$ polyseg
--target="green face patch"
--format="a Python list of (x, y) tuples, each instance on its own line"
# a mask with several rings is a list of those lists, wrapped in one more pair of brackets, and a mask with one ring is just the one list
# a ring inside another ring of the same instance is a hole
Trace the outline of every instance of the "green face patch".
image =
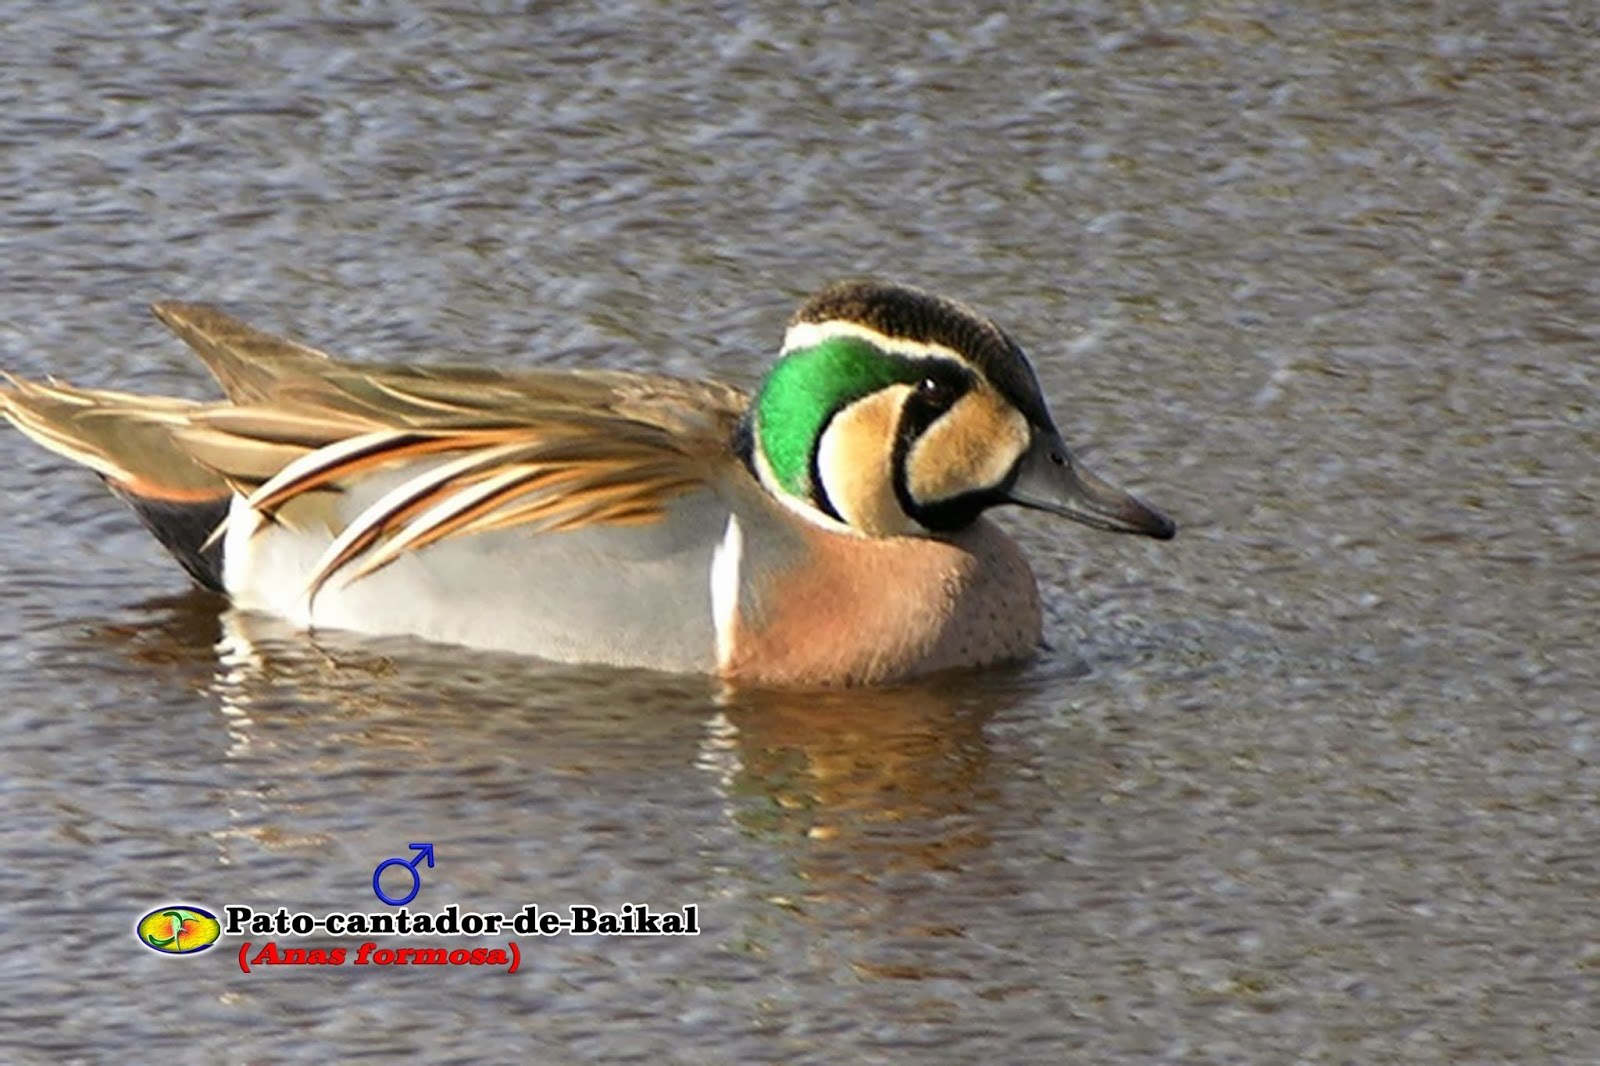
[(823, 428), (835, 413), (865, 396), (896, 383), (915, 384), (925, 373), (917, 361), (889, 355), (865, 340), (848, 336), (835, 336), (810, 347), (792, 351), (775, 366), (763, 384), (756, 402), (756, 443), (778, 483), (788, 493), (807, 500), (813, 496), (810, 473), (812, 457)]

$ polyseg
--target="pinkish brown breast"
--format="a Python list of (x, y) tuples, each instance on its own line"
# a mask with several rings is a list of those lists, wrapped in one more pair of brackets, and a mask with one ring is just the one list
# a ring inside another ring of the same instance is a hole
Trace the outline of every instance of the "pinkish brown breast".
[(740, 610), (718, 672), (729, 681), (760, 685), (828, 686), (890, 682), (943, 669), (976, 666), (1028, 657), (1040, 642), (1041, 614), (1036, 581), (1015, 541), (990, 522), (981, 520), (948, 541), (917, 537), (867, 538), (815, 528), (804, 531), (803, 563), (766, 576), (741, 593)]

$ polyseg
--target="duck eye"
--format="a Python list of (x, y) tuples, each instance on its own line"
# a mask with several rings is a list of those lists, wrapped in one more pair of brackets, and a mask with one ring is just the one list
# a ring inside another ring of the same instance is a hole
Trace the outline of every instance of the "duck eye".
[(919, 395), (925, 399), (941, 406), (948, 403), (952, 397), (953, 391), (949, 385), (930, 376), (922, 379), (917, 387)]

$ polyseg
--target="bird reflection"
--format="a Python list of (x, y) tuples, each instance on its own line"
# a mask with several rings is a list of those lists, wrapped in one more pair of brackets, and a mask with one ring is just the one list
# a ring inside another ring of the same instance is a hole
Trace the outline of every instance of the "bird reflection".
[(301, 777), (353, 781), (348, 802), (357, 807), (375, 780), (409, 773), (428, 783), (411, 801), (424, 806), (433, 794), (445, 807), (469, 787), (475, 802), (491, 796), (503, 802), (506, 831), (513, 838), (524, 782), (570, 780), (575, 802), (611, 794), (619, 809), (667, 819), (687, 794), (702, 794), (740, 834), (784, 858), (805, 892), (831, 896), (846, 886), (909, 870), (951, 868), (988, 843), (985, 799), (995, 786), (986, 726), (1028, 690), (1022, 673), (1001, 671), (949, 676), (900, 687), (803, 692), (726, 690), (707, 678), (558, 665), (419, 642), (297, 632), (281, 622), (233, 610), (212, 596), (197, 594), (146, 602), (138, 624), (102, 627), (98, 635), (144, 665), (176, 671), (215, 699), (236, 786), (231, 805), (239, 814), (233, 833), (269, 847), (319, 836), (296, 813), (320, 801), (311, 786), (294, 787)]

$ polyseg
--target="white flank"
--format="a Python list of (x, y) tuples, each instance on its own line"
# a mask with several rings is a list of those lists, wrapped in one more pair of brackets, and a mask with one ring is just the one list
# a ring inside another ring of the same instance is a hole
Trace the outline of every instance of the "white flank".
[(218, 528), (222, 535), (223, 583), (236, 606), (286, 617), (303, 627), (310, 624), (305, 610), (295, 611), (295, 592), (304, 582), (304, 569), (283, 558), (284, 553), (268, 551), (268, 543), (298, 542), (303, 537), (283, 530), (260, 530), (266, 519), (247, 502), (246, 496), (236, 493), (232, 498), (228, 515)]
[(736, 516), (730, 513), (723, 538), (715, 548), (710, 571), (710, 591), (718, 666), (726, 666), (731, 660), (733, 653), (734, 632), (739, 606), (738, 599), (743, 550), (742, 528)]

